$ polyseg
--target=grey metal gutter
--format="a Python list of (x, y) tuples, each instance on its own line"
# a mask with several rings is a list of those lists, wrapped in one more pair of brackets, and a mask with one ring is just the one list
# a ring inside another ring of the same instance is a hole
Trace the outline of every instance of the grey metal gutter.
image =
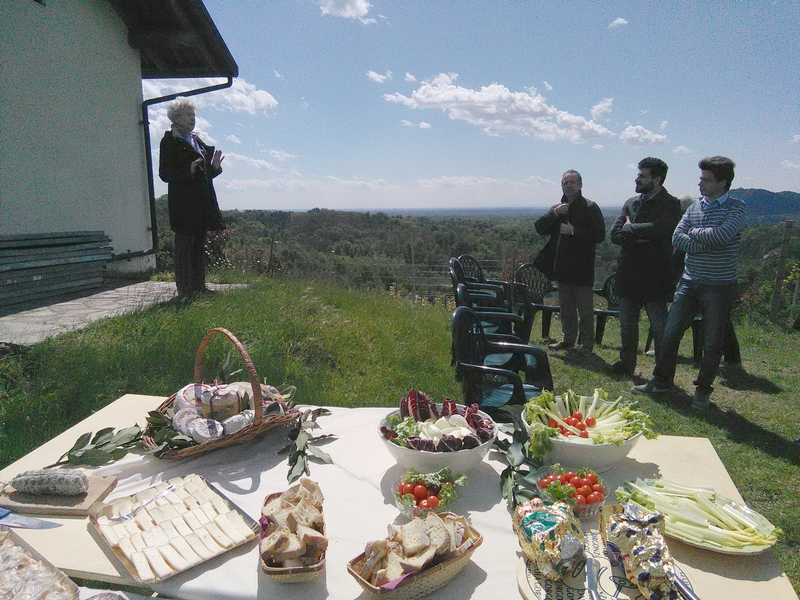
[[(142, 123), (144, 130), (147, 169), (149, 192), (149, 199), (151, 223), (152, 242), (153, 248), (148, 254), (158, 252), (158, 235), (155, 200), (153, 165), (149, 127), (149, 106), (173, 100), (179, 97), (188, 97), (223, 89), (230, 88), (233, 82), (233, 76), (228, 76), (226, 83), (195, 89), (149, 99), (142, 102)], [(129, 257), (121, 254), (121, 258)]]

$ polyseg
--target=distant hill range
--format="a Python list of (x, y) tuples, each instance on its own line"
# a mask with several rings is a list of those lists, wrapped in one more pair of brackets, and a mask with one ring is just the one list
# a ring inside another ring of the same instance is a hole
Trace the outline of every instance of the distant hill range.
[(761, 189), (734, 188), (730, 190), (731, 196), (741, 199), (747, 204), (747, 221), (752, 224), (759, 223), (773, 223), (792, 219), (797, 223), (800, 219), (800, 193), (787, 191), (781, 192), (772, 192)]

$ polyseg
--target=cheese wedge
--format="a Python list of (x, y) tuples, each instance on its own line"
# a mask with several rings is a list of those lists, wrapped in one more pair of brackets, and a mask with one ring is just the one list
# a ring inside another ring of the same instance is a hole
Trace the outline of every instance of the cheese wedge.
[(213, 537), (214, 541), (224, 548), (230, 548), (234, 546), (234, 542), (213, 522), (204, 524), (206, 531)]
[(211, 558), (216, 555), (195, 533), (191, 533), (183, 539), (188, 543), (193, 551), (204, 560)]
[(192, 566), (193, 566), (202, 562), (202, 558), (193, 550), (187, 540), (181, 537), (174, 537), (169, 540), (170, 545)]
[(185, 537), (192, 533), (192, 529), (186, 522), (182, 517), (178, 517), (171, 520), (171, 522), (177, 532), (180, 536)]
[(143, 551), (152, 570), (155, 574), (157, 578), (162, 579), (168, 577), (173, 573), (173, 569), (168, 565), (157, 548), (153, 547), (146, 547)]
[(215, 516), (214, 522), (219, 528), (222, 533), (232, 540), (232, 541), (236, 546), (246, 541), (247, 537), (240, 532), (227, 517), (225, 514)]
[(132, 563), (140, 581), (148, 582), (153, 580), (156, 578), (154, 573), (150, 566), (148, 561), (143, 552), (139, 551), (140, 552), (134, 552), (130, 560)]
[(189, 562), (181, 556), (181, 555), (172, 545), (168, 544), (167, 545), (159, 546), (158, 549), (164, 559), (173, 570), (178, 571), (182, 571), (189, 568), (191, 566)]

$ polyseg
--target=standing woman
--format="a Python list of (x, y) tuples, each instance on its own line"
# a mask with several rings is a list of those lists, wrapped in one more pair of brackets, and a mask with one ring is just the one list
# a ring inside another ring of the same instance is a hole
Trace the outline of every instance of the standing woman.
[(195, 127), (195, 105), (182, 97), (169, 104), (167, 115), (172, 123), (171, 130), (166, 131), (160, 145), (159, 176), (168, 186), (168, 200), (170, 227), (175, 233), (174, 253), (175, 279), (179, 299), (207, 290), (205, 283), (205, 250), (206, 232), (224, 229), (212, 180), (222, 172), (221, 164), (224, 158), (219, 150), (205, 144), (193, 131)]

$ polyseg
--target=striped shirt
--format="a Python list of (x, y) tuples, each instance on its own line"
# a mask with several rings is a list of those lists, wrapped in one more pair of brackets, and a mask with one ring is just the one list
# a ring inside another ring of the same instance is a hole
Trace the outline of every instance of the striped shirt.
[(741, 236), (740, 230), (744, 219), (746, 205), (743, 201), (731, 197), (726, 193), (715, 201), (709, 202), (703, 198), (689, 206), (673, 234), (672, 243), (674, 247), (686, 253), (683, 278), (703, 284), (727, 284), (737, 280), (738, 255)]

